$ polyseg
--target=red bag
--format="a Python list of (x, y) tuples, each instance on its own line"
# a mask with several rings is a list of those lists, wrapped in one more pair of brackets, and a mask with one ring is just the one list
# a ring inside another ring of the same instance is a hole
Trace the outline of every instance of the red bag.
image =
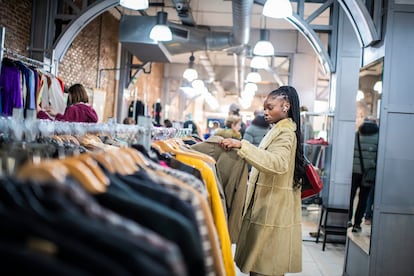
[(305, 165), (306, 173), (304, 177), (303, 177), (301, 193), (301, 198), (304, 199), (308, 198), (317, 194), (321, 191), (323, 187), (323, 183), (320, 177), (315, 168), (310, 161), (305, 158)]

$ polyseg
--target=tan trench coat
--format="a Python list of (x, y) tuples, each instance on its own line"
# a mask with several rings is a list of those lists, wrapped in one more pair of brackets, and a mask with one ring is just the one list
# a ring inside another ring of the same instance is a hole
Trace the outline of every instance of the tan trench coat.
[(242, 272), (247, 273), (251, 271), (266, 275), (282, 275), (289, 272), (293, 273), (302, 271), (301, 199), (300, 189), (293, 191), (292, 186), (295, 162), (296, 140), (295, 130), (297, 125), (289, 118), (280, 121), (267, 133), (258, 148), (244, 140), (238, 154), (253, 166), (248, 184), (243, 221), (236, 249), (235, 262)]

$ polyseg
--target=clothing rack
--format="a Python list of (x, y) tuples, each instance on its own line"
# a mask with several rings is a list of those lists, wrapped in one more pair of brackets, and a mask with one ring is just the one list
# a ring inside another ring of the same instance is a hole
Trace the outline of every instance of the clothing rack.
[[(3, 60), (3, 53), (5, 37), (5, 27), (0, 27), (0, 61)], [(0, 75), (1, 73), (1, 65), (0, 67)]]
[[(40, 67), (49, 72), (53, 71), (52, 70), (52, 63), (48, 63), (33, 59), (25, 56), (11, 49), (7, 48), (4, 47), (5, 39), (5, 35), (6, 31), (5, 27), (0, 27), (0, 60), (2, 60), (6, 56), (12, 57), (18, 59), (27, 65), (31, 66)], [(1, 72), (1, 67), (0, 69), (0, 74)]]
[(82, 136), (86, 134), (108, 134), (115, 137), (120, 136), (124, 137), (127, 141), (130, 141), (145, 133), (145, 129), (143, 127), (136, 125), (127, 125), (107, 123), (85, 123), (69, 122), (40, 120), (21, 120), (10, 117), (6, 118), (1, 116), (0, 121), (0, 132), (7, 138), (14, 141), (22, 141), (31, 142), (40, 137), (51, 137), (54, 135), (65, 135)]

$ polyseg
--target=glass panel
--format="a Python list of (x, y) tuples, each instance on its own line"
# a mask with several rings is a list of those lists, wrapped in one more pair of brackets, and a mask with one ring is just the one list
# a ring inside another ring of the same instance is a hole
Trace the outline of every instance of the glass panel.
[(349, 222), (348, 236), (358, 244), (364, 251), (369, 253), (372, 221), (374, 219), (373, 214), (373, 203), (375, 188), (375, 180), (370, 181), (368, 175), (371, 170), (376, 174), (375, 170), (377, 159), (377, 152), (379, 125), (379, 114), (382, 92), (383, 61), (382, 59), (361, 69), (359, 76), (359, 89), (356, 101), (357, 105), (356, 123), (354, 153), (351, 192)]

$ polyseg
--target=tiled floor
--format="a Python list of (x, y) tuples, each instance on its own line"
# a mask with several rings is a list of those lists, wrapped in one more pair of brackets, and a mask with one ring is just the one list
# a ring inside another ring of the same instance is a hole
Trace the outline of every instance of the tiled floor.
[[(304, 206), (303, 211), (303, 222), (302, 226), (303, 232), (303, 250), (302, 254), (303, 264), (303, 269), (301, 273), (287, 274), (285, 276), (342, 276), (345, 253), (345, 245), (341, 244), (327, 243), (326, 246), (325, 251), (322, 251), (322, 242), (315, 243), (315, 239), (309, 236), (309, 232), (313, 232), (317, 231), (317, 227), (319, 215), (319, 206)], [(237, 276), (244, 276), (248, 275), (241, 272), (236, 268), (237, 272)]]

